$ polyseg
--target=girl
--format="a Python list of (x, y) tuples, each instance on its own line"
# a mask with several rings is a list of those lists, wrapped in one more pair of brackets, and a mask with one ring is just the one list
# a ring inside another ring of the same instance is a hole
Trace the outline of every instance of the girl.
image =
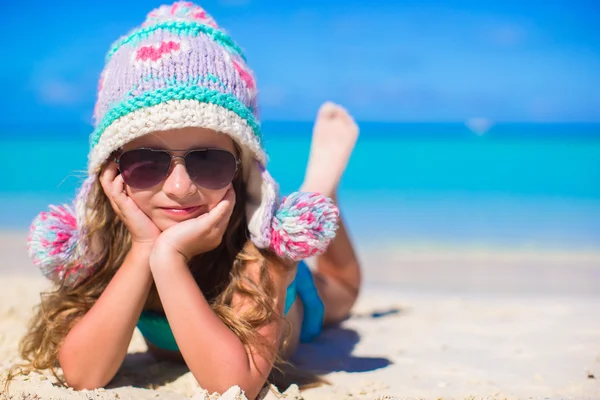
[[(323, 325), (338, 322), (347, 316), (357, 296), (360, 283), (359, 265), (335, 204), (337, 187), (357, 137), (358, 129), (344, 109), (330, 103), (323, 105), (317, 117), (306, 176), (301, 190), (280, 201), (277, 186), (266, 169), (266, 158), (260, 139), (255, 81), (240, 49), (203, 9), (185, 1), (151, 11), (143, 25), (117, 41), (108, 53), (106, 66), (101, 75), (86, 179), (75, 198), (73, 207), (54, 207), (34, 219), (27, 242), (32, 260), (58, 285), (56, 290), (45, 294), (21, 346), (21, 355), (37, 369), (61, 367), (66, 384), (76, 389), (102, 388), (114, 377), (126, 355), (134, 329), (138, 327), (155, 357), (184, 361), (200, 385), (211, 392), (223, 392), (233, 385), (239, 385), (250, 399), (258, 395), (277, 359), (292, 355), (299, 341), (309, 341), (319, 334)], [(316, 271), (313, 275), (302, 259), (316, 255)]]

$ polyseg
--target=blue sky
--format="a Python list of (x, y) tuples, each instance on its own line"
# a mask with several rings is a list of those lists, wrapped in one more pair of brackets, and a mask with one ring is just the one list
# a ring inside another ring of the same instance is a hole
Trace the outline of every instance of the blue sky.
[[(359, 120), (449, 122), (482, 116), (496, 121), (531, 122), (600, 122), (600, 6), (595, 1), (399, 1), (308, 0), (296, 1), (213, 0), (199, 2), (231, 35), (244, 50), (258, 80), (262, 120), (311, 120), (321, 101), (333, 100), (345, 105)], [(108, 48), (115, 39), (141, 23), (150, 9), (169, 2), (131, 0), (87, 2), (30, 0), (0, 6), (0, 33), (3, 38), (3, 61), (0, 65), (0, 83), (5, 91), (0, 100), (0, 122), (15, 124), (90, 124), (98, 77)]]

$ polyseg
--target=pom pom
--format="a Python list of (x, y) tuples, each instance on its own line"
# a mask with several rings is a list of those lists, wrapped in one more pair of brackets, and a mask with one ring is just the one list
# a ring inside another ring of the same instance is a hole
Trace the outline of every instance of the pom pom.
[(218, 27), (214, 19), (201, 7), (189, 1), (179, 1), (169, 5), (163, 5), (149, 13), (146, 20), (141, 26), (147, 26), (167, 21), (193, 21), (216, 28)]
[(297, 261), (323, 253), (335, 236), (336, 231), (338, 227), (339, 211), (331, 199), (316, 193), (309, 193), (295, 192), (283, 199), (281, 204), (275, 214), (271, 224), (271, 238), (270, 249), (280, 257)]
[(52, 281), (70, 286), (74, 286), (89, 275), (92, 272), (80, 265), (71, 265), (70, 261), (76, 252), (79, 238), (79, 232), (77, 228), (77, 222), (71, 206), (51, 206), (49, 211), (40, 213), (33, 221), (27, 238), (27, 246), (29, 255), (35, 265), (39, 267), (45, 276)]

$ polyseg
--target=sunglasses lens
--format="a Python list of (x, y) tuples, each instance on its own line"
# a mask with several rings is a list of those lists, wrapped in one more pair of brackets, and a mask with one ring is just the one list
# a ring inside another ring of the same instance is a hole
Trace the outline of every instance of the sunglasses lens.
[(119, 167), (125, 183), (130, 186), (137, 189), (146, 189), (154, 186), (160, 183), (168, 174), (171, 160), (170, 154), (162, 151), (155, 151), (147, 149), (135, 149), (122, 154), (119, 159)]
[(214, 190), (223, 188), (232, 182), (236, 172), (237, 166), (237, 162), (235, 156), (226, 150), (212, 149), (193, 151), (187, 154), (185, 161), (189, 176), (196, 184), (205, 188)]

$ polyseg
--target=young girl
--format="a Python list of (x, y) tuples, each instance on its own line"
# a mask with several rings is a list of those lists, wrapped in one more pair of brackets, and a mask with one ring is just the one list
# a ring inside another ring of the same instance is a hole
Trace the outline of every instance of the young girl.
[[(239, 385), (250, 399), (258, 395), (277, 359), (292, 355), (299, 341), (309, 341), (319, 334), (324, 324), (339, 322), (347, 316), (358, 294), (360, 282), (359, 265), (335, 204), (337, 187), (359, 132), (351, 117), (342, 108), (330, 103), (323, 105), (317, 117), (306, 175), (301, 191), (280, 200), (277, 186), (266, 169), (266, 156), (260, 139), (255, 81), (240, 49), (202, 8), (187, 2), (161, 7), (151, 12), (143, 25), (114, 43), (101, 76), (88, 164), (89, 175), (78, 192), (72, 207), (54, 207), (34, 219), (28, 239), (30, 255), (44, 273), (58, 284), (55, 291), (43, 295), (41, 305), (21, 345), (21, 355), (37, 369), (61, 367), (66, 384), (78, 390), (107, 386), (122, 364), (135, 328), (141, 330), (149, 349), (158, 358), (184, 361), (200, 385), (211, 392), (223, 392), (233, 385)], [(314, 275), (301, 259), (316, 255)]]

